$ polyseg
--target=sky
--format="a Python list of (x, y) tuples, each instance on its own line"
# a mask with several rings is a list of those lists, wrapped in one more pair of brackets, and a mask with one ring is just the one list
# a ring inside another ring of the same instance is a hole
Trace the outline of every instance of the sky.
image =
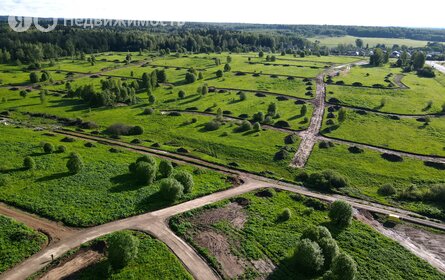
[(353, 1), (337, 0), (318, 0), (314, 1), (290, 0), (261, 1), (243, 0), (222, 0), (218, 1), (200, 0), (128, 0), (124, 1), (108, 0), (0, 0), (0, 15), (9, 15), (60, 18), (100, 18), (175, 21), (256, 23), (279, 24), (319, 24), (342, 25), (389, 26), (424, 27), (445, 28), (445, 0), (426, 0), (422, 1), (392, 0)]

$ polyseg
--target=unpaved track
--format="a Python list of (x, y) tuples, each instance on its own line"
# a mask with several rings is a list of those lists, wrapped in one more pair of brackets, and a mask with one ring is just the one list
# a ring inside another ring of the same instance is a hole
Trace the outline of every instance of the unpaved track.
[(303, 168), (305, 165), (311, 153), (316, 141), (316, 137), (319, 133), (322, 123), (325, 105), (324, 101), (325, 97), (325, 93), (324, 74), (319, 74), (316, 79), (316, 96), (313, 101), (314, 109), (310, 124), (308, 129), (300, 135), (303, 137), (299, 147), (292, 161), (291, 166), (297, 168)]
[(426, 61), (426, 64), (445, 74), (445, 66), (444, 66), (440, 64), (436, 61)]
[(76, 229), (67, 227), (63, 225), (53, 221), (48, 220), (12, 207), (0, 202), (0, 214), (8, 217), (23, 223), (29, 227), (41, 232), (45, 234), (49, 237), (49, 244), (56, 243), (64, 239), (77, 233), (79, 231)]

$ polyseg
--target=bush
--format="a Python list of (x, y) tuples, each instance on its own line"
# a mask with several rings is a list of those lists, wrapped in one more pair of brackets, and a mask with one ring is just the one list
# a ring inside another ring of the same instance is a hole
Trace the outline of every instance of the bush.
[(332, 142), (326, 141), (325, 142), (324, 140), (319, 143), (319, 148), (324, 149), (331, 148), (329, 147), (334, 147), (334, 144)]
[(71, 143), (75, 142), (75, 139), (71, 137), (63, 137), (65, 138), (61, 139), (61, 142), (67, 143)]
[(402, 162), (403, 160), (403, 158), (397, 155), (393, 154), (384, 153), (382, 154), (381, 155), (382, 158), (391, 162)]
[(145, 108), (143, 112), (143, 115), (152, 115), (154, 113), (154, 109), (152, 108)]
[(119, 232), (112, 235), (109, 240), (108, 256), (108, 260), (113, 268), (117, 270), (117, 269), (121, 269), (128, 265), (128, 263), (136, 257), (138, 253), (139, 241), (137, 238), (128, 233), (124, 232)]
[(352, 258), (343, 252), (342, 254), (338, 255), (333, 261), (331, 268), (332, 274), (335, 280), (336, 279), (347, 280), (354, 280), (357, 273), (357, 268), (356, 264)]
[(252, 130), (252, 125), (249, 121), (245, 120), (241, 123), (241, 124), (236, 130), (239, 132), (243, 132)]
[(324, 258), (320, 246), (316, 243), (308, 239), (303, 239), (298, 243), (295, 258), (297, 264), (299, 269), (301, 269), (308, 274), (314, 274), (318, 272), (322, 267), (324, 263)]
[(418, 70), (417, 71), (417, 75), (421, 77), (432, 78), (434, 78), (436, 76), (434, 70), (430, 67), (424, 67)]
[(218, 70), (217, 72), (216, 70), (216, 76), (219, 78), (223, 77), (223, 75), (224, 75), (222, 70)]
[(286, 121), (280, 120), (276, 122), (275, 125), (276, 126), (282, 128), (290, 128), (290, 124)]
[(70, 155), (67, 163), (66, 166), (71, 174), (76, 174), (80, 172), (83, 169), (84, 165), (82, 159), (80, 155), (76, 153), (71, 153)]
[(285, 144), (290, 144), (288, 145), (296, 143), (298, 140), (298, 136), (295, 134), (289, 134), (291, 135), (287, 135), (284, 140)]
[(136, 163), (142, 162), (146, 162), (151, 165), (156, 165), (156, 161), (155, 160), (152, 156), (148, 155), (143, 155), (145, 156), (139, 157), (136, 161)]
[(288, 221), (291, 217), (291, 212), (289, 208), (285, 208), (281, 214), (279, 215), (278, 220), (284, 222), (284, 221)]
[(159, 165), (159, 170), (160, 178), (167, 178), (171, 176), (173, 172), (173, 167), (171, 163), (171, 162), (163, 160), (162, 160)]
[(383, 196), (390, 196), (396, 194), (396, 190), (393, 186), (392, 184), (386, 184), (382, 186), (378, 189), (378, 194), (382, 195)]
[(221, 123), (217, 121), (211, 121), (209, 122), (204, 125), (204, 129), (207, 131), (213, 131), (219, 129), (219, 128), (221, 125)]
[(274, 160), (278, 161), (283, 160), (284, 160), (289, 156), (289, 152), (285, 149), (279, 149), (281, 150), (277, 152), (274, 157)]
[(29, 156), (25, 157), (24, 160), (23, 165), (25, 169), (30, 170), (35, 169), (36, 165), (36, 164), (33, 158)]
[(132, 127), (129, 131), (129, 135), (142, 135), (144, 131), (142, 127), (140, 126), (136, 126)]
[(302, 235), (300, 239), (308, 239), (314, 242), (316, 242), (318, 243), (321, 239), (326, 238), (332, 238), (330, 231), (325, 227), (323, 226), (312, 226), (308, 228), (302, 233)]
[(253, 126), (253, 130), (257, 132), (261, 131), (261, 126), (259, 122), (255, 122)]
[(182, 197), (184, 190), (184, 188), (182, 184), (175, 179), (171, 178), (166, 178), (161, 181), (160, 186), (160, 192), (162, 196), (165, 200), (173, 202)]
[(354, 146), (350, 146), (349, 148), (348, 146), (348, 150), (350, 153), (357, 154), (364, 153), (364, 150), (358, 147)]
[(157, 167), (155, 164), (151, 164), (147, 162), (143, 161), (139, 161), (138, 163), (137, 161), (135, 168), (135, 172), (134, 172), (137, 179), (141, 184), (151, 184), (155, 180), (157, 171)]
[(333, 203), (332, 202), (331, 208), (329, 212), (329, 216), (334, 224), (335, 224), (342, 227), (349, 226), (352, 220), (353, 213), (353, 209), (352, 208), (347, 202), (338, 200)]
[(325, 261), (324, 263), (325, 267), (330, 267), (333, 261), (338, 255), (340, 251), (336, 241), (332, 238), (326, 237), (322, 238), (317, 242), (322, 250)]
[(445, 184), (440, 184), (442, 185), (436, 185), (432, 186), (428, 192), (426, 193), (425, 198), (430, 201), (434, 201), (440, 204), (445, 204)]
[(108, 127), (105, 132), (112, 135), (128, 135), (130, 130), (133, 127), (124, 124), (118, 123), (117, 123)]
[(183, 187), (183, 192), (186, 193), (191, 193), (193, 189), (194, 183), (193, 176), (189, 173), (185, 171), (178, 171), (174, 176), (175, 179), (179, 182), (180, 182)]
[(178, 98), (180, 99), (184, 99), (186, 94), (185, 93), (183, 90), (180, 90), (178, 93)]
[(341, 188), (348, 186), (348, 182), (347, 178), (334, 171), (330, 170), (325, 170), (325, 171), (314, 173), (312, 173), (306, 183), (307, 187), (314, 188), (326, 191), (334, 189)]
[(50, 143), (46, 143), (43, 145), (43, 149), (46, 154), (50, 154), (54, 152), (54, 146)]

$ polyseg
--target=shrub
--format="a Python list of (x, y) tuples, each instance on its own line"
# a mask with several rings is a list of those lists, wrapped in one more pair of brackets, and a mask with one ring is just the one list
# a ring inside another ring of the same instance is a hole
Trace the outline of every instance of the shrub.
[(326, 237), (322, 238), (317, 242), (322, 250), (325, 261), (325, 263), (324, 261), (325, 267), (330, 267), (330, 266), (333, 261), (338, 255), (340, 251), (336, 241), (332, 238)]
[(440, 184), (442, 185), (436, 185), (432, 186), (426, 194), (425, 197), (427, 200), (434, 201), (440, 204), (445, 204), (445, 184)]
[(285, 208), (281, 214), (279, 215), (278, 220), (284, 222), (284, 221), (288, 221), (291, 217), (291, 212), (289, 208)]
[(185, 79), (186, 83), (191, 84), (189, 83), (194, 83), (197, 79), (196, 75), (192, 73), (188, 72), (187, 72), (185, 76)]
[(338, 200), (333, 203), (332, 202), (331, 208), (329, 212), (329, 216), (334, 224), (343, 227), (350, 225), (350, 224), (352, 220), (353, 210), (351, 206), (346, 202), (344, 201)]
[(329, 147), (334, 147), (334, 144), (332, 142), (326, 141), (325, 142), (324, 140), (319, 143), (319, 148), (324, 149), (331, 148)]
[(163, 160), (162, 160), (159, 165), (159, 170), (160, 178), (167, 178), (171, 176), (173, 172), (173, 167), (171, 163), (171, 162)]
[(236, 130), (239, 132), (243, 132), (252, 130), (252, 125), (249, 121), (245, 120), (241, 123), (241, 124)]
[(354, 146), (350, 146), (349, 148), (348, 146), (348, 151), (351, 153), (355, 154), (359, 154), (364, 152), (364, 150), (358, 147)]
[(112, 135), (128, 135), (131, 128), (131, 126), (119, 123), (117, 123), (108, 127), (105, 132)]
[(348, 186), (348, 182), (347, 178), (334, 171), (330, 170), (324, 170), (324, 171), (311, 174), (306, 182), (306, 185), (311, 188), (320, 189), (326, 191), (338, 188), (342, 188)]
[(65, 138), (61, 139), (61, 142), (70, 143), (76, 142), (75, 141), (75, 139), (71, 137), (63, 137)]
[(194, 183), (193, 176), (189, 173), (185, 171), (178, 171), (174, 176), (174, 177), (177, 181), (181, 183), (184, 189), (183, 190), (184, 193), (191, 193), (193, 189)]
[(331, 268), (332, 274), (334, 277), (334, 279), (348, 280), (352, 280), (356, 278), (355, 277), (357, 273), (357, 268), (356, 264), (352, 258), (346, 254), (344, 253), (343, 253), (334, 258)]
[(179, 100), (180, 99), (184, 99), (185, 97), (185, 92), (182, 90), (181, 89), (178, 93)]
[(293, 144), (297, 142), (298, 140), (298, 136), (295, 134), (289, 134), (291, 135), (287, 135), (284, 140), (285, 144)]
[(396, 194), (396, 190), (393, 186), (392, 184), (386, 184), (382, 186), (378, 189), (378, 194), (385, 196), (390, 196)]
[(318, 244), (308, 239), (303, 239), (298, 243), (295, 258), (298, 268), (301, 268), (305, 272), (309, 274), (314, 274), (318, 272), (322, 268), (324, 261), (324, 257), (323, 257), (321, 249)]
[(276, 126), (282, 128), (290, 128), (290, 124), (286, 121), (280, 120), (276, 122), (275, 125)]
[(112, 267), (117, 270), (123, 268), (128, 265), (128, 263), (136, 257), (138, 253), (139, 241), (137, 238), (128, 233), (124, 232), (119, 232), (112, 235), (109, 240), (108, 259)]
[(219, 78), (223, 77), (223, 75), (224, 75), (222, 70), (218, 70), (217, 72), (216, 70), (216, 76)]
[(204, 129), (207, 131), (213, 131), (219, 129), (221, 125), (221, 123), (217, 121), (211, 121), (209, 122), (204, 125)]
[(129, 131), (129, 135), (142, 135), (144, 131), (142, 127), (140, 126), (136, 126), (132, 127)]
[(257, 132), (261, 131), (261, 126), (259, 122), (255, 122), (253, 126), (253, 130)]
[(161, 181), (160, 186), (160, 192), (163, 198), (168, 201), (175, 201), (180, 198), (181, 198), (183, 194), (184, 188), (181, 183), (176, 180), (177, 179), (170, 178), (166, 178)]
[(145, 108), (143, 112), (143, 115), (152, 115), (154, 113), (154, 109), (152, 108)]
[(403, 158), (397, 155), (393, 154), (384, 153), (382, 154), (381, 155), (382, 158), (391, 162), (402, 162), (403, 160)]
[(50, 154), (54, 152), (54, 146), (50, 143), (46, 143), (43, 145), (43, 149), (46, 154)]
[(83, 168), (84, 166), (84, 164), (80, 155), (76, 153), (71, 153), (69, 157), (68, 161), (66, 165), (70, 173), (75, 174), (79, 173)]
[(150, 155), (145, 155), (141, 157), (139, 157), (136, 161), (136, 163), (141, 162), (146, 162), (150, 164), (151, 165), (156, 165), (156, 162), (154, 158)]
[(138, 181), (142, 184), (151, 184), (155, 180), (157, 171), (157, 167), (155, 164), (151, 164), (147, 162), (143, 161), (140, 161), (136, 163), (136, 164), (134, 173)]
[(278, 161), (286, 159), (289, 155), (289, 152), (285, 149), (279, 149), (281, 150), (277, 152), (274, 157), (274, 160)]
[(23, 165), (25, 169), (30, 170), (35, 169), (36, 165), (36, 164), (33, 158), (29, 156), (25, 157), (24, 160)]
[(430, 67), (424, 67), (422, 68), (417, 70), (417, 75), (421, 77), (432, 78), (434, 78), (436, 76), (434, 70)]
[(331, 239), (332, 237), (330, 232), (326, 227), (322, 226), (312, 226), (308, 228), (302, 233), (302, 235), (300, 239), (308, 239), (314, 242), (316, 242), (318, 243), (321, 239), (326, 238), (327, 238)]

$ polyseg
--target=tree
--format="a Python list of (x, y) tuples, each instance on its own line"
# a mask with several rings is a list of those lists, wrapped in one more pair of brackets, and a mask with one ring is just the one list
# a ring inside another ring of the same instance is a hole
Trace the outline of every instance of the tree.
[(198, 74), (198, 80), (202, 80), (204, 77), (203, 78), (203, 73), (200, 71)]
[(230, 64), (226, 63), (228, 64), (225, 64), (224, 68), (224, 72), (230, 72), (231, 71), (231, 67)]
[(223, 75), (224, 75), (222, 70), (218, 70), (217, 72), (216, 70), (216, 76), (219, 78), (223, 77)]
[(270, 103), (268, 107), (268, 114), (269, 116), (274, 117), (277, 115), (277, 107), (275, 103)]
[(152, 184), (153, 182), (156, 178), (157, 168), (156, 164), (151, 164), (145, 161), (139, 161), (134, 168), (134, 172), (137, 179), (141, 184), (146, 184), (144, 185)]
[(42, 72), (40, 80), (41, 82), (45, 82), (45, 81), (49, 80), (49, 76), (47, 72)]
[(257, 132), (261, 131), (261, 126), (259, 122), (255, 122), (253, 126), (253, 130)]
[(255, 114), (254, 114), (252, 119), (254, 122), (258, 122), (260, 123), (264, 122), (265, 118), (264, 114), (263, 112), (259, 112)]
[(258, 58), (263, 58), (264, 56), (264, 52), (262, 51), (260, 51), (258, 55), (260, 57)]
[(45, 143), (44, 142), (43, 149), (46, 154), (50, 154), (54, 152), (54, 146), (50, 143)]
[(297, 264), (299, 268), (303, 269), (303, 271), (309, 274), (314, 274), (318, 272), (322, 267), (324, 263), (324, 258), (322, 254), (322, 250), (318, 244), (308, 239), (302, 239), (297, 246), (295, 258)]
[(334, 258), (331, 268), (333, 278), (335, 279), (342, 280), (354, 280), (356, 276), (357, 272), (357, 267), (355, 261), (348, 255), (344, 253), (343, 253)]
[(384, 59), (384, 54), (382, 50), (383, 49), (377, 48), (375, 49), (374, 49), (373, 53), (370, 57), (370, 65), (375, 66), (379, 66), (383, 65)]
[(153, 89), (157, 87), (158, 85), (158, 79), (157, 70), (154, 70), (150, 75), (151, 86)]
[(154, 104), (156, 101), (156, 99), (154, 95), (152, 94), (150, 95), (149, 95), (148, 99), (150, 104)]
[(232, 57), (231, 56), (227, 56), (226, 60), (227, 64), (230, 64), (232, 61)]
[(311, 226), (304, 231), (303, 231), (302, 235), (300, 239), (308, 239), (314, 242), (316, 242), (318, 243), (321, 239), (326, 238), (332, 238), (332, 236), (330, 232), (326, 227), (322, 226)]
[(131, 260), (135, 259), (138, 253), (139, 244), (139, 240), (134, 236), (129, 233), (125, 232), (119, 232), (112, 235), (109, 240), (108, 259), (112, 267), (117, 270), (123, 268), (128, 265)]
[(173, 202), (182, 197), (184, 190), (184, 188), (182, 184), (175, 179), (171, 178), (166, 178), (161, 181), (160, 186), (160, 192), (162, 196), (165, 200)]
[(191, 84), (189, 83), (194, 83), (196, 80), (196, 75), (192, 73), (188, 72), (187, 72), (185, 76), (185, 79), (186, 83)]
[(201, 93), (202, 95), (206, 95), (208, 92), (208, 87), (205, 83), (201, 88)]
[(46, 101), (46, 94), (49, 92), (46, 90), (44, 90), (40, 92), (39, 95), (40, 100), (41, 104), (44, 104)]
[(342, 188), (348, 186), (348, 182), (347, 178), (332, 170), (325, 170), (321, 172), (317, 172), (310, 174), (309, 178), (305, 184), (307, 187), (319, 189), (325, 191), (329, 191), (333, 189), (337, 189)]
[(30, 170), (35, 169), (36, 165), (36, 164), (33, 158), (29, 156), (25, 157), (24, 160), (23, 165), (25, 169)]
[(334, 224), (335, 224), (342, 227), (350, 225), (351, 221), (352, 221), (353, 211), (352, 207), (346, 202), (344, 201), (338, 200), (333, 203), (332, 202), (331, 208), (329, 214), (329, 216)]
[(22, 98), (26, 98), (26, 97), (28, 93), (26, 90), (21, 90), (20, 93), (19, 93)]
[(160, 178), (167, 178), (171, 176), (173, 172), (173, 168), (174, 169), (170, 161), (162, 160), (159, 165), (159, 170)]
[(424, 67), (425, 62), (426, 58), (424, 52), (418, 51), (414, 53), (412, 57), (412, 65), (414, 70), (418, 70)]
[(193, 176), (189, 173), (185, 171), (178, 171), (174, 176), (175, 179), (182, 184), (184, 193), (191, 193), (193, 189), (194, 183)]
[(358, 48), (362, 48), (364, 44), (363, 40), (359, 38), (358, 37), (355, 41), (355, 43), (357, 47)]
[(325, 267), (329, 267), (332, 263), (333, 261), (338, 255), (340, 251), (336, 241), (332, 238), (325, 237), (321, 239), (317, 242), (322, 250), (325, 261), (325, 263), (324, 261)]
[(167, 82), (167, 76), (165, 70), (159, 70), (156, 72), (157, 76), (157, 82), (159, 83), (163, 83)]
[(185, 91), (181, 90), (178, 92), (178, 95), (179, 99), (184, 99), (185, 97)]
[(31, 72), (30, 75), (30, 79), (31, 83), (37, 83), (39, 80), (38, 76), (36, 72)]
[(304, 103), (301, 108), (300, 113), (301, 116), (305, 116), (307, 112), (307, 107)]
[(338, 121), (341, 123), (345, 121), (346, 119), (347, 111), (343, 108), (342, 107), (339, 111), (338, 116)]
[(245, 120), (243, 120), (241, 124), (237, 129), (238, 132), (243, 132), (248, 131), (252, 129), (252, 125), (249, 121)]
[(151, 165), (156, 165), (156, 161), (155, 160), (152, 156), (148, 155), (143, 155), (145, 156), (139, 157), (136, 161), (136, 163), (141, 162), (145, 162)]
[(240, 101), (243, 101), (247, 99), (247, 97), (246, 93), (241, 91), (240, 93), (239, 91), (239, 95)]
[(142, 82), (141, 86), (144, 88), (152, 90), (151, 78), (150, 77), (148, 74), (149, 73), (143, 73), (142, 78)]
[(76, 153), (72, 152), (74, 153), (71, 153), (67, 162), (66, 166), (71, 174), (76, 174), (80, 172), (83, 169), (84, 165), (84, 164), (80, 155)]

